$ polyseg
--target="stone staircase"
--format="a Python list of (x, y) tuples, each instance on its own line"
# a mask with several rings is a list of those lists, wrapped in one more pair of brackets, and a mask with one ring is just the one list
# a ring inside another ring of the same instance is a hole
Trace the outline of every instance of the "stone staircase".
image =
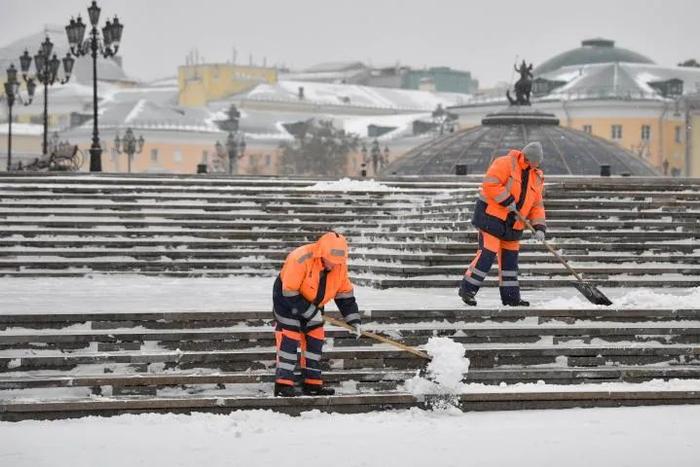
[[(332, 227), (347, 234), (351, 243), (351, 270), (354, 282), (382, 287), (455, 287), (475, 250), (476, 236), (468, 221), (479, 179), (386, 180), (391, 190), (339, 192), (310, 189), (317, 181), (244, 178), (69, 176), (0, 174), (0, 280), (9, 285), (13, 278), (121, 274), (184, 276), (275, 275), (288, 250)], [(223, 413), (243, 408), (267, 408), (292, 413), (313, 409), (351, 412), (430, 405), (434, 400), (405, 393), (400, 386), (426, 364), (418, 358), (330, 326), (323, 365), (327, 382), (339, 389), (336, 397), (280, 399), (270, 398), (275, 354), (269, 311), (187, 312), (137, 312), (126, 308), (119, 313), (0, 314), (0, 419), (58, 418), (97, 414), (205, 411)], [(612, 386), (599, 383), (633, 383), (677, 379), (692, 384), (700, 379), (700, 307), (690, 302), (681, 309), (584, 308), (580, 309), (404, 309), (363, 311), (366, 327), (418, 347), (434, 336), (446, 336), (464, 345), (472, 364), (465, 383), (480, 383), (455, 400), (464, 410), (475, 410), (700, 403), (700, 393), (694, 389), (670, 389), (663, 386)], [(699, 287), (700, 181), (659, 179), (598, 179), (552, 178), (547, 187), (549, 237), (589, 281), (607, 287)], [(539, 245), (526, 238), (520, 259), (523, 287), (560, 287), (571, 283), (566, 271)], [(533, 383), (525, 391), (514, 383)]]
[[(184, 276), (223, 276), (233, 274), (275, 274), (289, 249), (301, 243), (312, 241), (323, 231), (332, 227), (346, 234), (352, 243), (351, 271), (357, 283), (383, 287), (454, 287), (476, 247), (476, 234), (469, 222), (472, 201), (478, 188), (478, 179), (421, 182), (400, 180), (386, 181), (393, 190), (341, 192), (312, 190), (313, 180), (223, 179), (187, 177), (3, 176), (0, 180), (0, 276), (78, 276), (90, 273), (130, 273)], [(672, 184), (653, 179), (613, 179), (592, 183), (588, 180), (559, 178), (548, 182), (546, 203), (550, 238), (590, 282), (615, 286), (650, 286), (662, 274), (665, 286), (688, 286), (698, 282), (700, 249), (695, 247), (700, 235), (700, 184), (690, 180)], [(539, 245), (526, 238), (522, 251), (521, 269), (523, 286), (556, 287), (569, 283), (567, 271)]]

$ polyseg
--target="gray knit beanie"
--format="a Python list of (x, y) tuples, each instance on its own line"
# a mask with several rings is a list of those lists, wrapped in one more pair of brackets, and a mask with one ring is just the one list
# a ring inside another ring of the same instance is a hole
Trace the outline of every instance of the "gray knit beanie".
[(543, 160), (543, 151), (542, 146), (540, 142), (535, 141), (528, 144), (521, 150), (527, 160), (531, 162), (536, 164), (541, 165)]

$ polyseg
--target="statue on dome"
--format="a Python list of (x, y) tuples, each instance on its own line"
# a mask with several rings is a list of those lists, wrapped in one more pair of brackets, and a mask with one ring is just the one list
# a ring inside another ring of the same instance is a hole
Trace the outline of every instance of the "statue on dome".
[(520, 79), (515, 84), (515, 99), (512, 98), (510, 94), (510, 90), (506, 90), (506, 95), (511, 105), (516, 105), (520, 106), (525, 105), (530, 105), (530, 96), (532, 88), (532, 83), (533, 73), (532, 75), (533, 64), (527, 65), (524, 59), (520, 66), (514, 65), (514, 70), (520, 74)]

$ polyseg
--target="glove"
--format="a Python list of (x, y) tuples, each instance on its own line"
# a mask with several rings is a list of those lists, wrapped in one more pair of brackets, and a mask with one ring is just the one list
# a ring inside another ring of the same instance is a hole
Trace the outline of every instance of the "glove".
[(308, 321), (306, 325), (306, 327), (310, 328), (313, 327), (323, 324), (324, 321), (322, 312), (317, 308), (316, 311)]
[(511, 212), (515, 212), (517, 211), (517, 207), (515, 202), (513, 202), (507, 206), (507, 209)]
[(536, 230), (536, 231), (534, 235), (537, 240), (541, 242), (545, 241), (545, 236), (546, 238), (545, 232), (541, 230)]
[(353, 325), (354, 326), (354, 330), (353, 332), (355, 335), (356, 339), (358, 339), (361, 337), (362, 333), (362, 326), (360, 322), (358, 322)]

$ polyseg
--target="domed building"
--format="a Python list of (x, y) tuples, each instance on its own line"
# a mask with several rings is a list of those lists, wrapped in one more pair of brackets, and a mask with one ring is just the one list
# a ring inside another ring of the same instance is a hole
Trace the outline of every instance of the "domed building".
[(624, 48), (616, 47), (614, 41), (601, 38), (597, 38), (582, 41), (580, 47), (563, 52), (547, 60), (533, 69), (534, 76), (539, 76), (568, 66), (597, 64), (600, 63), (628, 63), (655, 64), (651, 59), (639, 53)]
[(457, 166), (464, 165), (469, 173), (484, 173), (494, 158), (506, 154), (510, 149), (521, 148), (530, 141), (541, 141), (544, 153), (543, 169), (546, 175), (600, 175), (602, 166), (608, 166), (612, 174), (620, 175), (651, 176), (659, 174), (649, 164), (613, 143), (579, 130), (561, 127), (558, 118), (553, 114), (534, 110), (526, 106), (512, 106), (507, 109), (486, 115), (482, 120), (482, 125), (442, 137), (420, 146), (387, 166), (383, 173), (387, 175), (453, 175)]

